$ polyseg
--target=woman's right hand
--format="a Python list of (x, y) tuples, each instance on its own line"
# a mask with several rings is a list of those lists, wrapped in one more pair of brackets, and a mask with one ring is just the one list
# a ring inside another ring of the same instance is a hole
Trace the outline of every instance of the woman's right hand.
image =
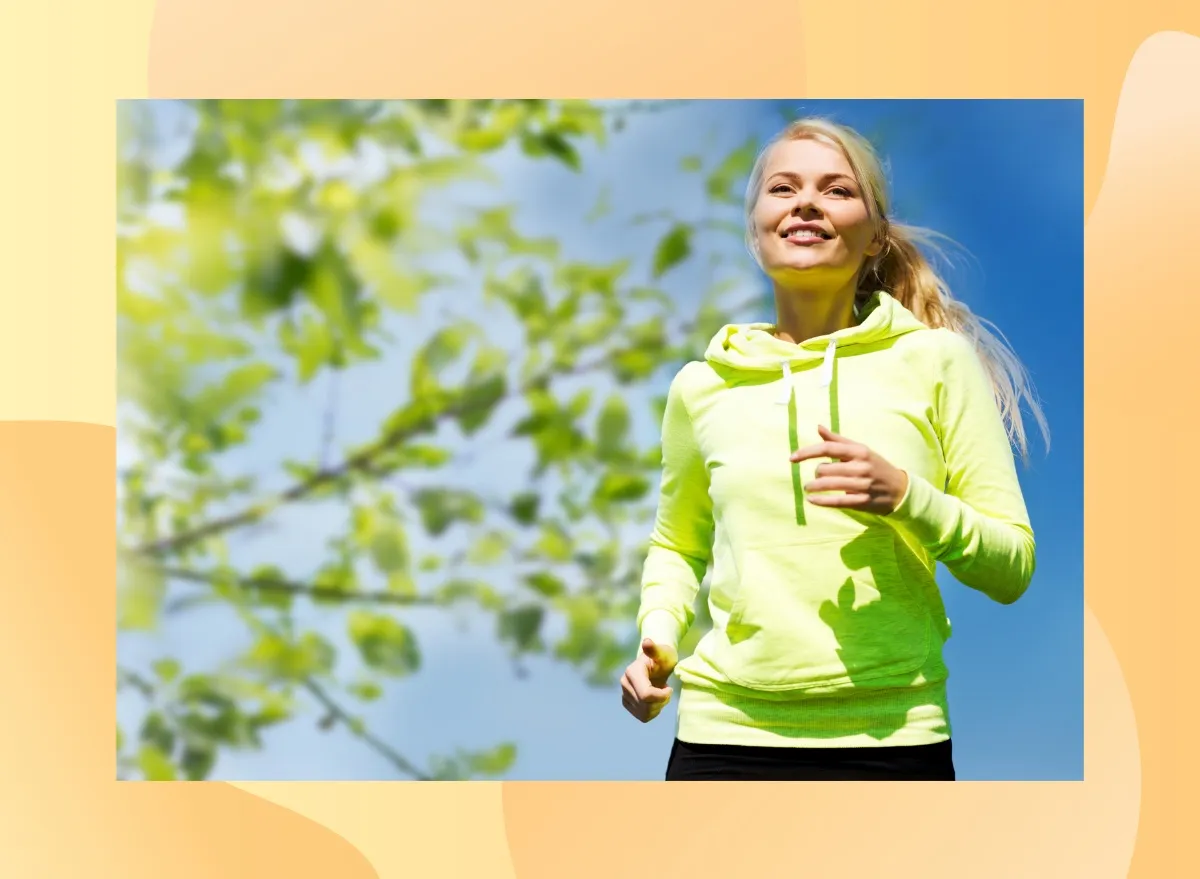
[(644, 724), (655, 718), (671, 699), (672, 689), (665, 685), (677, 662), (677, 651), (669, 645), (657, 644), (648, 638), (642, 641), (638, 656), (626, 669), (621, 679), (622, 703), (628, 712)]

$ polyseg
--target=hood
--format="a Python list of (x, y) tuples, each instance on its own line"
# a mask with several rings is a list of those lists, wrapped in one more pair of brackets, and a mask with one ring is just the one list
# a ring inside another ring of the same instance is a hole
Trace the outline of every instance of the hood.
[(824, 360), (827, 365), (839, 350), (848, 346), (875, 342), (927, 328), (907, 309), (886, 292), (876, 292), (864, 303), (858, 314), (859, 321), (856, 325), (825, 335), (812, 338), (797, 344), (778, 339), (773, 335), (774, 325), (769, 323), (729, 324), (723, 327), (710, 341), (705, 356), (710, 363), (745, 372), (790, 372), (790, 366)]
[[(778, 339), (773, 334), (773, 325), (767, 323), (731, 324), (721, 329), (711, 341), (705, 356), (711, 364), (768, 382), (779, 381), (779, 392), (774, 402), (787, 410), (786, 422), (789, 446), (793, 450), (818, 439), (815, 424), (824, 423), (835, 433), (841, 433), (841, 414), (837, 361), (840, 353), (853, 346), (879, 342), (918, 330), (927, 329), (910, 311), (885, 292), (876, 292), (856, 312), (857, 323), (853, 326), (795, 344)], [(828, 391), (828, 409), (823, 412), (813, 408), (818, 397), (806, 401), (803, 430), (796, 400), (794, 367), (820, 363), (820, 385)], [(791, 463), (796, 522), (802, 527), (808, 518), (800, 463)], [(810, 479), (815, 465), (808, 463)]]

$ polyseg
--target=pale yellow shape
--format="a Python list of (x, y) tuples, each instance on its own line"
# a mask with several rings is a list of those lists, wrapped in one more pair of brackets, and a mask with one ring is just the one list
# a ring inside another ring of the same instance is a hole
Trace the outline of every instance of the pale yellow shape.
[[(1182, 33), (1160, 33), (1145, 41), (1130, 64), (1115, 119), (1104, 187), (1087, 221), (1086, 462), (1088, 603), (1100, 617), (1119, 657), (1136, 706), (1144, 780), (1138, 840), (1131, 873), (1134, 879), (1200, 875), (1191, 815), (1200, 775), (1194, 756), (1197, 704), (1192, 695), (1196, 620), (1200, 617), (1200, 593), (1196, 589), (1195, 498), (1200, 495), (1200, 470), (1193, 466), (1200, 413), (1195, 405), (1200, 356), (1194, 330), (1197, 206), (1200, 196), (1200, 38)], [(1142, 437), (1154, 437), (1149, 469), (1142, 461)], [(1091, 749), (1095, 733), (1089, 725), (1087, 745)]]
[(1136, 715), (1117, 654), (1093, 612), (1085, 604), (1084, 615), (1085, 671), (1084, 684), (1084, 719), (1085, 733), (1084, 778), (1079, 799), (1075, 808), (1065, 807), (1060, 819), (1068, 824), (1070, 833), (1082, 835), (1081, 844), (1056, 875), (1077, 875), (1101, 879), (1106, 876), (1125, 877), (1132, 857), (1139, 821), (1141, 790), (1141, 770)]
[(500, 782), (423, 783), (419, 782), (257, 783), (234, 784), (243, 790), (293, 810), (338, 833), (367, 857), (382, 879), (417, 877), (471, 877), (475, 879), (515, 879), (505, 835)]
[(0, 4), (0, 81), (5, 82), (0, 158), (0, 419), (85, 421), (111, 426), (115, 423), (115, 98), (146, 95), (148, 50), (153, 0), (115, 3), (86, 0), (39, 2), (6, 1)]

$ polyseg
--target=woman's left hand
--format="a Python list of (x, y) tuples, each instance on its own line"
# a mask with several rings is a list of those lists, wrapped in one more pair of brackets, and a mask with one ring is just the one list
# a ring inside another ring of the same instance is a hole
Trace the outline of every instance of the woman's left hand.
[[(833, 458), (833, 462), (819, 465), (816, 470), (815, 479), (803, 486), (809, 501), (815, 505), (848, 509), (887, 515), (896, 509), (907, 492), (908, 476), (866, 446), (834, 433), (823, 425), (817, 430), (824, 441), (795, 451), (789, 458), (794, 463), (815, 458)], [(840, 494), (822, 494), (822, 492), (844, 492)]]

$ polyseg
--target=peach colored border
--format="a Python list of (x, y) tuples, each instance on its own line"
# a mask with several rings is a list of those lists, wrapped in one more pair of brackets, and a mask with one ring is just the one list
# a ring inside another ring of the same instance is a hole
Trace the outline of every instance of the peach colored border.
[[(1184, 663), (1200, 601), (1185, 555), (1200, 477), (1190, 462), (1195, 408), (1187, 397), (1200, 356), (1185, 315), (1193, 294), (1194, 205), (1200, 202), (1200, 97), (1200, 7), (1191, 2), (1084, 3), (846, 0), (837, 4), (614, 0), (601, 5), (460, 0), (448, 15), (393, 0), (158, 0), (14, 0), (0, 11), (0, 60), (8, 85), (0, 167), (4, 194), (0, 337), (0, 573), (9, 601), (0, 623), (9, 712), (1, 737), (8, 759), (0, 874), (115, 877), (358, 876), (723, 876), (1176, 876), (1200, 874), (1194, 846), (1183, 847), (1184, 795), (1198, 781), (1186, 731), (1195, 709)], [(114, 100), (120, 96), (522, 96), (667, 97), (1082, 97), (1086, 99), (1086, 433), (1086, 781), (1073, 784), (975, 784), (902, 790), (863, 786), (702, 788), (683, 799), (663, 785), (482, 783), (466, 785), (276, 784), (120, 785), (112, 780), (113, 527), (114, 437), (112, 274)], [(748, 821), (756, 832), (738, 847), (713, 822)]]

